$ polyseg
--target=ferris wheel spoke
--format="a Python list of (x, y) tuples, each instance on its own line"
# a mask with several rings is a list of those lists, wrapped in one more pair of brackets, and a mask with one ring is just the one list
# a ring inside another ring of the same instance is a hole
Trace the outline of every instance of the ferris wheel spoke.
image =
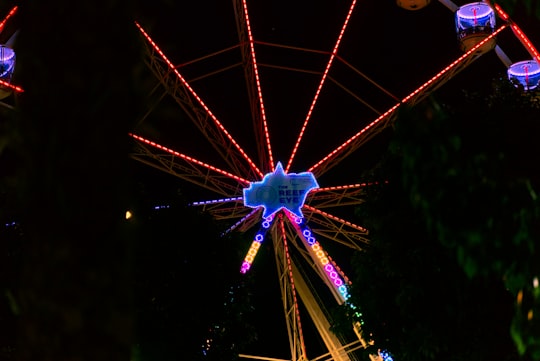
[(348, 288), (349, 280), (337, 265), (323, 248), (321, 244), (318, 242), (312, 229), (308, 226), (305, 218), (298, 217), (291, 213), (287, 213), (287, 218), (306, 248), (312, 261), (311, 265), (332, 292), (338, 303), (343, 304), (349, 297)]
[[(137, 22), (136, 25), (146, 41), (145, 41), (148, 59), (147, 60), (147, 65), (158, 79), (168, 93), (180, 106), (222, 158), (236, 174), (245, 174), (255, 179), (264, 175), (261, 171), (213, 113), (202, 99), (188, 83), (164, 53), (140, 25)], [(243, 166), (247, 161), (249, 168)]]
[(201, 201), (193, 202), (188, 205), (192, 206), (196, 206), (200, 207), (202, 212), (206, 212), (211, 214), (217, 221), (236, 219), (245, 217), (251, 213), (249, 209), (244, 206), (243, 201), (243, 197), (234, 197), (210, 200), (206, 201)]
[(526, 49), (534, 60), (540, 64), (540, 54), (537, 50), (532, 43), (521, 29), (516, 23), (512, 21), (508, 14), (497, 4), (494, 4), (494, 7), (499, 16), (504, 20), (507, 21), (515, 35)]
[(237, 222), (227, 229), (223, 234), (226, 234), (236, 230), (240, 232), (246, 232), (257, 224), (259, 224), (262, 212), (262, 208), (258, 208), (251, 210), (248, 214), (243, 217)]
[(369, 243), (369, 241), (366, 237), (369, 233), (367, 229), (345, 220), (341, 218), (307, 205), (306, 204), (303, 210), (306, 221), (314, 225), (318, 225), (318, 227), (312, 227), (313, 232), (319, 235), (356, 250), (363, 250), (361, 245), (365, 245)]
[(356, 0), (353, 0), (350, 6), (344, 22), (335, 44), (331, 53), (328, 61), (318, 86), (305, 119), (302, 125), (288, 162), (284, 171), (288, 172), (289, 171), (298, 149), (300, 143), (302, 139), (318, 99), (323, 86), (324, 85), (331, 67), (337, 55), (338, 50), (344, 33), (346, 29), (356, 4)]
[[(293, 274), (296, 281), (298, 293), (304, 303), (328, 350), (326, 354), (320, 356), (312, 360), (320, 360), (330, 358), (336, 360), (350, 360), (349, 354), (357, 349), (368, 347), (374, 341), (366, 342), (361, 329), (361, 323), (357, 321), (353, 322), (352, 327), (358, 339), (347, 344), (338, 339), (334, 333), (329, 332), (329, 322), (325, 312), (322, 308), (322, 303), (315, 290), (304, 280), (306, 275), (299, 264), (293, 263)], [(303, 255), (314, 270), (325, 283), (335, 298), (338, 304), (346, 303), (352, 310), (357, 308), (348, 302), (349, 297), (348, 288), (351, 283), (344, 273), (315, 238), (305, 219), (300, 218), (289, 212), (287, 215), (292, 227), (307, 249), (309, 256)], [(370, 360), (376, 361), (378, 359), (370, 354)]]
[(261, 245), (265, 238), (266, 234), (271, 226), (274, 219), (274, 215), (272, 215), (263, 219), (260, 223), (261, 225), (258, 232), (255, 235), (253, 241), (250, 246), (244, 259), (241, 266), (240, 272), (245, 274), (251, 267)]
[(506, 23), (463, 54), (443, 69), (404, 98), (398, 103), (391, 107), (381, 115), (312, 166), (308, 170), (318, 177), (325, 173), (335, 166), (369, 140), (393, 123), (398, 109), (402, 104), (415, 105), (441, 86), (485, 53), (477, 50), (491, 41), (502, 31), (507, 27)]
[(250, 182), (247, 180), (213, 166), (190, 157), (158, 144), (152, 141), (131, 133), (130, 136), (136, 140), (137, 148), (129, 155), (134, 159), (183, 179), (189, 182), (212, 191), (217, 194), (227, 197), (234, 197), (242, 193), (242, 189)]
[(306, 200), (306, 204), (319, 209), (331, 207), (338, 207), (352, 205), (358, 205), (365, 202), (363, 196), (365, 193), (365, 188), (370, 186), (379, 184), (379, 182), (368, 182), (362, 183), (339, 186), (325, 187), (313, 189), (308, 195)]
[(274, 168), (274, 162), (269, 130), (264, 103), (255, 49), (255, 44), (246, 0), (235, 0), (234, 2), (237, 27), (241, 48), (241, 52), (247, 87), (247, 92), (252, 115), (255, 140), (258, 147), (259, 162), (263, 170), (268, 171)]
[(274, 248), (279, 281), (288, 334), (290, 349), (292, 360), (307, 360), (304, 338), (301, 324), (299, 307), (296, 288), (296, 281), (300, 282), (301, 277), (296, 270), (288, 248), (288, 241), (283, 218), (281, 216), (271, 229), (271, 232)]
[(14, 16), (18, 8), (18, 6), (14, 6), (2, 20), (1, 22), (0, 20), (0, 33), (2, 32), (8, 20), (13, 16)]
[(16, 91), (16, 92), (20, 93), (24, 91), (20, 86), (14, 85), (3, 80), (0, 80), (0, 89), (2, 88), (6, 88), (12, 91)]

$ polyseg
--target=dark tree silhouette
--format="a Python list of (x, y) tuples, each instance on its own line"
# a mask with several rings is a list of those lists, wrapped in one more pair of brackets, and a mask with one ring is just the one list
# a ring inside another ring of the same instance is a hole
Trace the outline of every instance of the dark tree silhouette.
[(136, 35), (128, 1), (100, 1), (88, 3), (53, 1), (48, 3), (26, 2), (19, 4), (18, 17), (20, 32), (17, 39), (17, 80), (24, 90), (16, 111), (16, 138), (12, 140), (11, 148), (16, 155), (17, 220), (24, 231), (24, 242), (21, 246), (22, 266), (19, 283), (12, 296), (18, 308), (15, 354), (17, 360), (130, 360), (132, 342), (131, 241), (134, 234), (125, 220), (127, 198), (126, 183), (129, 178), (127, 170), (128, 131), (136, 117), (138, 107), (137, 80), (140, 58)]
[(190, 207), (180, 181), (170, 174), (150, 169), (146, 165), (137, 164), (137, 179), (136, 184), (137, 202), (133, 206), (133, 216), (130, 222), (135, 222), (140, 233), (135, 249), (134, 266), (134, 280), (136, 323), (135, 344), (138, 356), (135, 360), (177, 360), (181, 359), (200, 360), (234, 360), (239, 351), (238, 347), (249, 341), (250, 336), (247, 331), (249, 327), (250, 303), (248, 291), (240, 277), (239, 268), (242, 257), (235, 234), (222, 234), (228, 225), (216, 222), (210, 215), (201, 212), (195, 207)]
[(540, 110), (537, 93), (525, 93), (511, 85), (506, 79), (498, 79), (488, 92), (462, 93), (440, 101), (432, 99), (413, 109), (403, 109), (396, 124), (394, 137), (386, 158), (370, 176), (387, 179), (388, 184), (370, 191), (365, 205), (360, 210), (371, 229), (372, 246), (357, 258), (353, 291), (355, 302), (361, 306), (367, 332), (373, 333), (379, 347), (391, 349), (399, 360), (453, 360), (474, 358), (478, 360), (530, 358), (540, 360), (538, 348), (540, 301), (538, 282), (540, 260), (537, 245), (540, 234), (540, 204), (537, 194), (540, 184), (534, 155), (539, 153), (537, 138), (540, 134)]

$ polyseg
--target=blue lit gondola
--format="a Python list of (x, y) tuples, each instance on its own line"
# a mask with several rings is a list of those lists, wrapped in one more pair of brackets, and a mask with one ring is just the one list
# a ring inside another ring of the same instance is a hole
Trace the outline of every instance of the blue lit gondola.
[(525, 61), (521, 61), (513, 64), (508, 68), (507, 72), (509, 80), (513, 82), (517, 87), (523, 87), (524, 91), (533, 90), (539, 87), (540, 83), (540, 67), (537, 61), (531, 60), (527, 60)]
[(15, 65), (15, 52), (10, 48), (0, 44), (0, 80), (9, 83), (12, 77)]
[(13, 75), (15, 64), (15, 54), (14, 50), (4, 45), (0, 45), (0, 100), (10, 95), (12, 91), (9, 87), (3, 86), (2, 83), (6, 84), (10, 84)]
[[(455, 14), (455, 23), (458, 40), (463, 51), (468, 51), (494, 32), (496, 24), (495, 13), (489, 4), (482, 2), (474, 2), (459, 7)], [(485, 52), (492, 49), (495, 45), (495, 41), (494, 39), (478, 49), (478, 52)]]

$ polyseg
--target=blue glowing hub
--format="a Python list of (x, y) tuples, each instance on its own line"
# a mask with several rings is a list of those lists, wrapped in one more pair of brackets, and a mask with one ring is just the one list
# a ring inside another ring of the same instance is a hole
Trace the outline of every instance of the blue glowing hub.
[(311, 190), (319, 187), (314, 175), (310, 172), (295, 173), (285, 174), (282, 165), (278, 161), (274, 172), (266, 174), (260, 182), (252, 182), (248, 188), (244, 188), (243, 192), (244, 202), (245, 206), (255, 208), (260, 206), (264, 207), (263, 217), (265, 218), (270, 216), (282, 209), (286, 209), (299, 217), (303, 217), (301, 210), (303, 206), (308, 192)]

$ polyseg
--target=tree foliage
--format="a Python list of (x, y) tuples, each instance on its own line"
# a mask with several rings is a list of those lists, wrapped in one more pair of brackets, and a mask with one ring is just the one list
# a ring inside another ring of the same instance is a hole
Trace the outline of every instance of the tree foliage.
[(540, 301), (538, 283), (540, 268), (538, 241), (540, 237), (540, 201), (537, 196), (540, 184), (536, 155), (540, 153), (538, 138), (540, 134), (540, 106), (538, 94), (525, 93), (499, 78), (487, 92), (464, 93), (444, 101), (432, 99), (413, 109), (403, 109), (396, 124), (394, 137), (385, 160), (372, 172), (371, 177), (388, 180), (388, 184), (370, 190), (366, 204), (360, 211), (372, 230), (372, 246), (356, 259), (356, 278), (353, 285), (353, 294), (357, 304), (362, 305), (366, 331), (373, 334), (379, 347), (388, 347), (399, 360), (466, 359), (516, 359), (520, 356), (540, 360)]
[(528, 15), (537, 19), (540, 19), (540, 2), (536, 0), (500, 0), (495, 2), (497, 2), (512, 15), (516, 12), (521, 11)]
[(249, 279), (240, 279), (238, 269), (242, 255), (238, 249), (237, 234), (222, 234), (226, 226), (194, 207), (190, 207), (186, 190), (182, 188), (177, 178), (165, 173), (151, 170), (145, 165), (134, 164), (136, 179), (132, 206), (133, 216), (129, 221), (136, 224), (139, 233), (135, 243), (133, 281), (135, 296), (135, 361), (188, 359), (193, 360), (236, 360), (240, 348), (250, 342), (254, 335), (249, 320), (252, 311), (250, 304)]

